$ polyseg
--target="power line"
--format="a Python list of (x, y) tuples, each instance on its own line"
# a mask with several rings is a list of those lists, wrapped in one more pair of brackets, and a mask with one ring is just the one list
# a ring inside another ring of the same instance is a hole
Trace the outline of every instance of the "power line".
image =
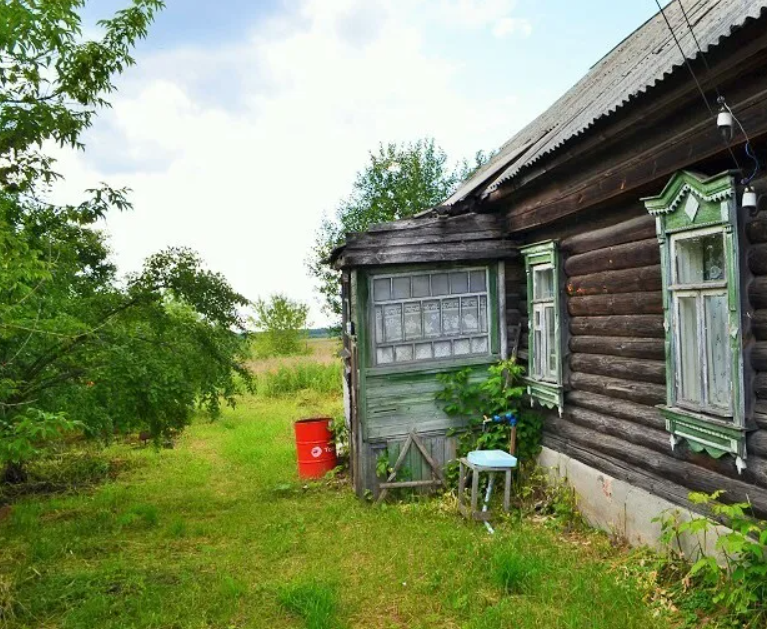
[[(712, 108), (706, 95), (692, 67), (690, 60), (682, 47), (680, 42), (659, 0), (654, 0), (657, 6), (675, 43), (681, 54), (690, 74), (691, 75), (702, 98), (712, 118), (716, 119), (717, 115)], [(743, 171), (729, 143), (723, 137), (722, 139), (738, 170), (742, 173)], [(680, 0), (679, 1), (680, 6), (696, 43), (702, 55), (702, 51), (695, 36)], [(706, 67), (710, 70), (708, 64), (703, 56)]]

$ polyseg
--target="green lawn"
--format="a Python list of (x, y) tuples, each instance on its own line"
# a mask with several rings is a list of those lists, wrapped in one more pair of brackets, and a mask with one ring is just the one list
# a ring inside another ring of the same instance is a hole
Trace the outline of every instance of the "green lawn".
[(500, 522), (493, 538), (482, 527), (459, 519), (449, 499), (373, 507), (357, 500), (346, 485), (328, 482), (305, 485), (296, 477), (291, 420), (321, 411), (338, 411), (338, 401), (308, 395), (287, 400), (248, 399), (216, 423), (199, 422), (186, 431), (172, 451), (114, 445), (109, 453), (132, 463), (117, 479), (89, 493), (18, 502), (0, 525), (0, 626), (39, 628), (275, 628), (438, 628), (568, 627), (629, 629), (668, 626), (642, 602), (642, 593), (614, 567), (621, 560), (600, 535), (565, 538), (553, 527), (531, 522)]

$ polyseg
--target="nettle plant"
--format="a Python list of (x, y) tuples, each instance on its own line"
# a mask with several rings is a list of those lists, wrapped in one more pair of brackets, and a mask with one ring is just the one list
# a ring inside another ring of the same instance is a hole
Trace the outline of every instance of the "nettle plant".
[[(541, 449), (542, 423), (540, 416), (528, 410), (522, 410), (521, 403), (526, 390), (520, 381), (525, 369), (512, 359), (500, 362), (488, 368), (488, 377), (482, 380), (472, 379), (473, 371), (468, 369), (437, 375), (443, 387), (436, 395), (436, 399), (444, 403), (443, 409), (448, 415), (468, 418), (466, 429), (451, 432), (458, 435), (458, 457), (464, 456), (472, 450), (509, 449), (511, 427), (508, 422), (485, 422), (486, 417), (505, 416), (510, 413), (517, 418), (516, 455), (522, 464), (535, 460)], [(456, 472), (451, 466), (448, 470), (448, 478), (452, 479)]]
[(706, 551), (708, 536), (714, 534), (717, 523), (706, 517), (700, 516), (683, 519), (678, 511), (667, 512), (654, 520), (660, 523), (662, 531), (661, 541), (668, 547), (670, 561), (683, 562), (683, 539), (690, 538), (694, 540), (697, 559), (690, 567), (685, 580), (706, 590), (714, 608), (721, 608), (727, 622), (739, 627), (767, 627), (767, 522), (755, 519), (751, 514), (751, 506), (747, 503), (725, 504), (718, 499), (725, 493), (721, 490), (710, 494), (694, 492), (688, 496), (691, 503), (703, 506), (718, 520), (730, 529), (729, 533), (718, 535), (715, 547), (720, 559)]

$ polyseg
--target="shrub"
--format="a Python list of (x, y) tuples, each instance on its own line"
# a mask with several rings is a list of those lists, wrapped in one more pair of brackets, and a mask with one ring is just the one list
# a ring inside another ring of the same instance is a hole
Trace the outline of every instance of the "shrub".
[[(682, 519), (677, 511), (666, 513), (653, 521), (660, 521), (662, 532), (661, 538), (668, 548), (668, 562), (677, 565), (686, 561), (682, 554), (682, 537), (690, 536), (697, 541), (697, 559), (690, 567), (683, 580), (685, 592), (691, 584), (709, 593), (710, 610), (723, 616), (724, 622), (732, 626), (755, 627), (767, 627), (767, 522), (757, 520), (749, 515), (750, 507), (748, 503), (725, 504), (718, 500), (724, 492), (718, 491), (711, 494), (692, 492), (689, 496), (690, 502), (705, 507), (732, 531), (717, 538), (716, 547), (723, 560), (723, 564), (718, 563), (717, 558), (707, 553), (705, 542), (708, 535), (712, 534), (717, 524), (707, 517), (691, 515), (689, 519)], [(666, 570), (673, 575), (679, 570)]]

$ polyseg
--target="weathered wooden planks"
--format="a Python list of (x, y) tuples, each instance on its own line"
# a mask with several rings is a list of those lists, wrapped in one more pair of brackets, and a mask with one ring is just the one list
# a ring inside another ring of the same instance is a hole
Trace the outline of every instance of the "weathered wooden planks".
[(665, 420), (657, 408), (650, 406), (587, 391), (574, 390), (567, 395), (567, 405), (593, 411), (626, 420), (658, 430), (665, 429)]
[(663, 314), (662, 295), (659, 290), (651, 292), (625, 293), (582, 296), (572, 296), (568, 301), (568, 311), (571, 316), (627, 315), (634, 314)]
[(572, 336), (569, 341), (569, 347), (572, 353), (599, 354), (629, 358), (642, 358), (658, 360), (663, 360), (665, 355), (665, 340), (657, 338), (642, 338), (599, 336)]
[(587, 230), (582, 233), (563, 239), (560, 245), (562, 251), (569, 255), (582, 254), (596, 250), (650, 238), (656, 234), (655, 220), (641, 208), (641, 215), (635, 218), (600, 229), (592, 230)]
[(571, 296), (596, 295), (611, 293), (632, 293), (654, 291), (658, 291), (662, 289), (661, 265), (652, 265), (641, 267), (611, 271), (598, 272), (588, 275), (570, 277), (567, 282), (567, 294)]
[[(567, 258), (564, 267), (568, 276), (587, 275), (608, 270), (619, 270), (660, 264), (660, 251), (657, 239), (653, 233), (653, 237), (588, 251), (578, 255), (573, 255)], [(618, 232), (625, 234), (625, 228)]]
[(612, 316), (575, 317), (570, 320), (570, 330), (573, 335), (594, 336), (628, 337), (633, 338), (650, 338), (663, 339), (665, 335), (663, 324), (663, 317), (659, 315), (618, 315)]
[(577, 391), (586, 391), (650, 406), (665, 403), (666, 397), (665, 385), (651, 384), (616, 378), (575, 372), (570, 375), (570, 386)]
[(573, 372), (607, 376), (642, 382), (665, 385), (665, 362), (662, 361), (593, 354), (572, 353), (570, 360), (570, 367)]

